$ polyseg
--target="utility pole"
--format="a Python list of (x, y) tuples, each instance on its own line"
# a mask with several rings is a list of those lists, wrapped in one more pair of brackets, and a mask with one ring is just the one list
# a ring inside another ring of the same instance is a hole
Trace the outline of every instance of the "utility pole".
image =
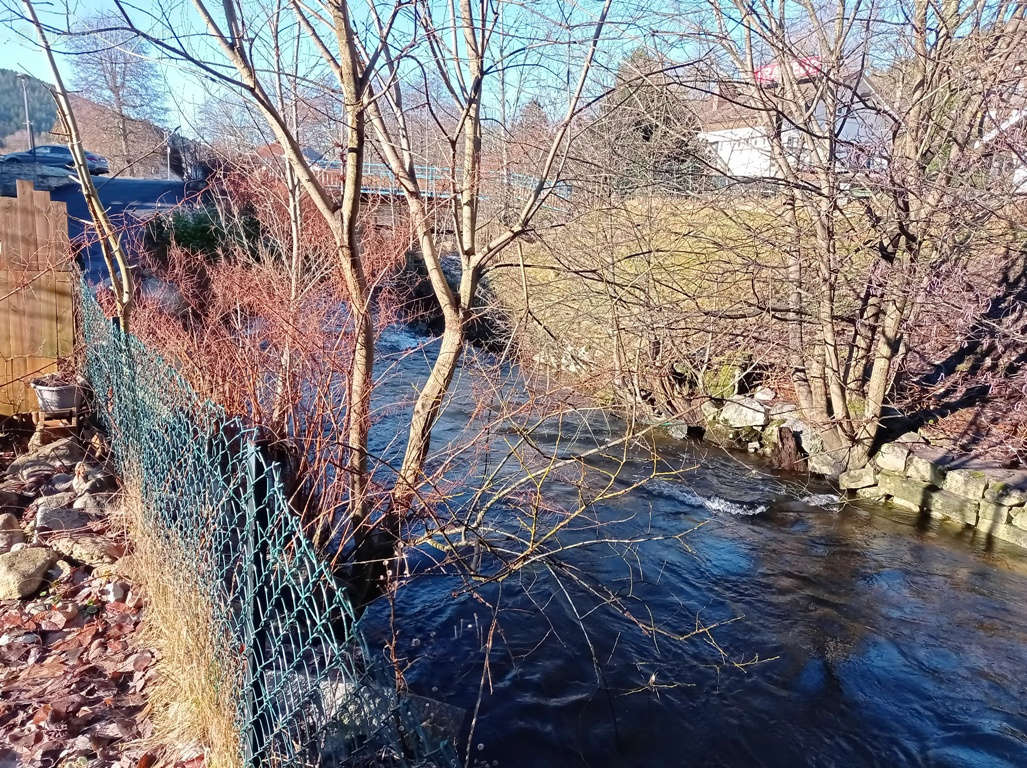
[(18, 74), (17, 79), (21, 85), (23, 96), (23, 104), (26, 128), (28, 133), (29, 147), (35, 161), (35, 144), (33, 132), (33, 126), (30, 118), (27, 91), (27, 83), (28, 77), (24, 74)]

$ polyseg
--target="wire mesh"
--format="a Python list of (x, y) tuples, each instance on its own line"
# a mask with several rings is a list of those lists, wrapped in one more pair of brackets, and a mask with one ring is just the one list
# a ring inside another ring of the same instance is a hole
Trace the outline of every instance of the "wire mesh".
[(93, 390), (96, 416), (109, 435), (112, 452), (124, 477), (131, 476), (140, 487), (146, 524), (185, 558), (183, 578), (194, 581), (210, 606), (217, 660), (235, 703), (242, 766), (389, 765), (455, 765), (455, 753), (450, 743), (431, 731), (412, 700), (397, 696), (382, 665), (372, 664), (344, 590), (305, 536), (299, 519), (290, 509), (280, 466), (266, 456), (255, 429), (198, 396), (174, 367), (134, 336), (122, 334), (105, 315), (87, 284), (81, 288), (81, 313), (87, 375)]

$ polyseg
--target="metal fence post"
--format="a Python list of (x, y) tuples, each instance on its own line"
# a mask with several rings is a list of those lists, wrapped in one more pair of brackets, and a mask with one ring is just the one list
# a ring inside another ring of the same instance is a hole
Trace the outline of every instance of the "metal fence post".
[(256, 580), (257, 538), (255, 485), (257, 481), (257, 449), (253, 442), (248, 439), (243, 442), (246, 471), (244, 509), (245, 513), (245, 527), (242, 565), (245, 570), (246, 593), (243, 608), (245, 614), (244, 625), (244, 718), (242, 738), (244, 753), (244, 764), (247, 768), (258, 765), (258, 732), (255, 721), (258, 703), (256, 699), (259, 672), (256, 668), (258, 661), (258, 650), (255, 646), (256, 642), (255, 609), (257, 586)]

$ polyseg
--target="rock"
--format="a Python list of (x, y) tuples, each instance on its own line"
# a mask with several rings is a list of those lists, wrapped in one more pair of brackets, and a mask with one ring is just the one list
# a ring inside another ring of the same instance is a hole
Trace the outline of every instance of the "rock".
[(941, 487), (947, 491), (971, 500), (978, 501), (982, 499), (988, 483), (988, 477), (982, 472), (977, 470), (961, 469), (949, 469), (946, 473)]
[(72, 574), (73, 566), (65, 560), (59, 559), (47, 570), (45, 577), (49, 582), (58, 582), (66, 579)]
[(22, 599), (32, 596), (39, 588), (48, 569), (55, 560), (54, 552), (45, 547), (27, 547), (0, 555), (0, 599)]
[(809, 471), (814, 474), (829, 478), (838, 478), (845, 469), (846, 463), (844, 459), (825, 450), (822, 450), (814, 454), (810, 454), (807, 460)]
[(772, 420), (785, 420), (799, 417), (799, 412), (798, 405), (783, 402), (774, 404), (769, 407), (769, 415)]
[(1010, 515), (1013, 507), (999, 504), (986, 500), (982, 500), (979, 504), (979, 517), (982, 522), (990, 522), (995, 521), (1004, 524), (1010, 521)]
[(922, 511), (927, 500), (929, 484), (914, 480), (892, 472), (881, 472), (878, 476), (878, 486), (883, 493), (890, 497), (893, 503), (897, 506), (914, 511)]
[(927, 502), (926, 507), (933, 517), (945, 517), (965, 524), (976, 525), (978, 514), (978, 502), (970, 500), (950, 492), (942, 490), (929, 490), (927, 494)]
[(702, 402), (700, 406), (700, 410), (704, 419), (708, 423), (716, 422), (719, 418), (721, 409), (711, 400), (707, 399)]
[(85, 457), (85, 448), (77, 438), (73, 436), (57, 440), (39, 449), (35, 455), (46, 460), (52, 465), (56, 466), (61, 465), (70, 469)]
[(917, 445), (927, 445), (928, 441), (917, 432), (907, 432), (900, 436), (893, 442), (909, 447)]
[(760, 442), (756, 441), (752, 441), (746, 444), (746, 448), (747, 452), (753, 454), (757, 453), (760, 449)]
[(903, 446), (895, 443), (885, 443), (874, 457), (874, 462), (879, 469), (886, 472), (901, 474), (905, 474), (906, 464), (909, 454), (909, 449)]
[(915, 449), (910, 451), (906, 464), (905, 474), (912, 479), (939, 487), (943, 484), (946, 472), (940, 462), (944, 453), (940, 451), (926, 451), (922, 449)]
[(1012, 525), (996, 523), (988, 529), (988, 535), (992, 537), (1015, 545), (1019, 547), (1027, 549), (1027, 530), (1022, 529)]
[(65, 473), (59, 473), (52, 476), (49, 481), (55, 493), (60, 493), (72, 490), (73, 482), (74, 479), (72, 475)]
[(761, 402), (752, 398), (743, 396), (734, 396), (727, 400), (720, 413), (720, 419), (730, 427), (735, 428), (756, 427), (761, 428), (767, 425), (769, 421), (767, 410)]
[(49, 540), (48, 545), (55, 551), (76, 561), (95, 567), (112, 563), (122, 555), (121, 548), (111, 540), (94, 533), (81, 533), (72, 535), (62, 535)]
[(1006, 472), (990, 472), (990, 481), (984, 493), (984, 498), (989, 501), (1009, 506), (1014, 506), (1027, 504), (1027, 472), (1021, 471), (1008, 471)]
[(0, 553), (8, 552), (17, 544), (23, 543), (25, 539), (18, 520), (16, 516), (10, 513), (0, 514)]
[(22, 510), (27, 502), (26, 496), (12, 487), (8, 487), (0, 488), (0, 510)]
[(885, 494), (876, 484), (875, 486), (865, 487), (855, 489), (855, 495), (859, 498), (874, 501), (885, 501)]
[(88, 517), (80, 510), (76, 510), (69, 507), (45, 507), (38, 510), (35, 517), (35, 524), (34, 528), (36, 535), (58, 531), (72, 531), (84, 529), (89, 521)]
[(60, 493), (45, 496), (41, 496), (30, 504), (30, 510), (37, 513), (42, 510), (70, 507), (76, 498), (76, 494), (71, 491)]
[(854, 490), (868, 487), (876, 485), (876, 473), (872, 467), (867, 466), (859, 469), (850, 470), (842, 473), (839, 477), (839, 487), (844, 490)]
[(123, 582), (115, 581), (107, 584), (101, 589), (100, 598), (105, 602), (123, 602), (128, 593), (128, 586)]
[(753, 398), (761, 402), (768, 402), (774, 400), (776, 396), (775, 390), (765, 387), (761, 387), (753, 394)]
[(1009, 516), (1011, 524), (1022, 529), (1027, 530), (1027, 506), (1018, 506), (1010, 508), (1009, 512)]
[(98, 513), (103, 509), (102, 504), (105, 504), (111, 494), (96, 494), (85, 492), (73, 501), (72, 508), (82, 510), (89, 513)]

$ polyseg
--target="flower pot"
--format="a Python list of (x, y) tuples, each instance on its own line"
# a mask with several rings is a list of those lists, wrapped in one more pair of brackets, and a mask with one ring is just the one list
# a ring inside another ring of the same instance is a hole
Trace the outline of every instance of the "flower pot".
[(52, 412), (77, 409), (83, 402), (83, 389), (76, 383), (51, 386), (33, 383), (32, 386), (36, 394), (40, 409), (44, 412)]

